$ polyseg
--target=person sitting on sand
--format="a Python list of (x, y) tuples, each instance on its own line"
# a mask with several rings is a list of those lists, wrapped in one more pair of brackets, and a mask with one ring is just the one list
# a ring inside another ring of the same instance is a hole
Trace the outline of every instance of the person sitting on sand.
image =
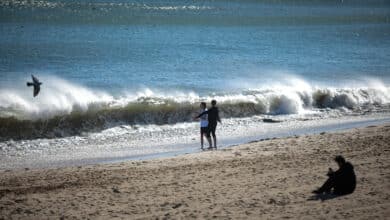
[(345, 160), (343, 156), (336, 156), (334, 160), (338, 164), (339, 168), (336, 172), (329, 168), (328, 177), (327, 181), (318, 189), (312, 192), (316, 194), (331, 193), (332, 188), (333, 190), (333, 194), (338, 195), (344, 195), (352, 193), (355, 189), (356, 185), (356, 177), (354, 171), (353, 165)]
[[(208, 135), (207, 137), (208, 131), (208, 116), (209, 115), (205, 114), (200, 117), (200, 134), (201, 148), (203, 151), (204, 147), (204, 135), (208, 141), (209, 145), (209, 148), (212, 148), (211, 138)], [(205, 102), (201, 102), (200, 106), (201, 110), (200, 114), (201, 114), (206, 111), (207, 111), (206, 104)]]
[[(203, 112), (196, 117), (197, 118), (199, 118), (206, 114), (208, 115), (208, 128), (207, 137), (208, 139), (211, 138), (211, 134), (213, 136), (214, 146), (215, 150), (217, 147), (217, 140), (215, 132), (216, 132), (217, 122), (221, 122), (219, 115), (219, 111), (217, 106), (216, 108), (217, 101), (216, 103), (216, 100), (212, 100), (211, 103), (212, 107), (208, 110)], [(211, 144), (210, 147), (211, 148), (212, 148)]]

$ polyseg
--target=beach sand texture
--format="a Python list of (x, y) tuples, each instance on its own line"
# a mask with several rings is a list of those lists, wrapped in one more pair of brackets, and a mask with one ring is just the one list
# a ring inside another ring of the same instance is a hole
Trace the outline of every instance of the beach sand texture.
[[(89, 166), (30, 170), (0, 170), (0, 219), (82, 219), (109, 219), (113, 218), (134, 219), (189, 219), (193, 218), (256, 219), (390, 219), (390, 125), (381, 125), (339, 132), (259, 141), (220, 150), (184, 155), (172, 158)], [(325, 182), (328, 167), (337, 168), (332, 158), (340, 153), (354, 165), (357, 178), (357, 189), (353, 194), (334, 198), (312, 198), (311, 191)]]

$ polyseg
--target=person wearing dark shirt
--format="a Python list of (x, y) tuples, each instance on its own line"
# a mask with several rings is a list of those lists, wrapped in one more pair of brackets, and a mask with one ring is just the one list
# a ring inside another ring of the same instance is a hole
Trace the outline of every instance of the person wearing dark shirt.
[(327, 193), (331, 193), (333, 188), (333, 194), (340, 195), (344, 195), (349, 194), (354, 192), (356, 185), (356, 178), (353, 166), (351, 163), (345, 161), (345, 159), (341, 156), (336, 156), (334, 161), (338, 164), (339, 168), (336, 172), (329, 168), (328, 177), (327, 181), (317, 190), (313, 191), (313, 193), (318, 194)]
[(221, 120), (220, 120), (218, 107), (216, 107), (217, 102), (215, 101), (217, 100), (212, 100), (211, 103), (212, 107), (206, 111), (203, 112), (196, 117), (197, 118), (198, 118), (206, 114), (208, 115), (208, 128), (207, 137), (210, 138), (212, 134), (213, 139), (214, 147), (215, 148), (217, 148), (217, 140), (215, 132), (216, 132), (217, 123), (220, 122), (221, 124)]

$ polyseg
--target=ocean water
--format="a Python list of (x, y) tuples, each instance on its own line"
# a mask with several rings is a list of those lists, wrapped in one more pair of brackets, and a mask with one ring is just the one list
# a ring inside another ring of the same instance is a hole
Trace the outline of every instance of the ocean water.
[[(198, 111), (199, 101), (217, 100), (225, 123), (220, 126), (221, 137), (245, 137), (245, 127), (270, 126), (276, 129), (279, 125), (267, 125), (261, 120), (268, 118), (282, 121), (283, 126), (293, 130), (298, 122), (307, 120), (317, 124), (327, 124), (331, 120), (364, 120), (388, 119), (390, 114), (390, 3), (384, 0), (362, 1), (313, 1), (231, 0), (201, 1), (55, 0), (51, 1), (3, 0), (0, 4), (0, 158), (10, 160), (36, 154), (49, 155), (45, 142), (57, 154), (70, 151), (79, 153), (77, 158), (86, 159), (92, 150), (80, 150), (79, 148), (94, 146), (104, 152), (98, 157), (116, 157), (155, 153), (152, 143), (161, 142), (161, 150), (170, 145), (197, 144), (198, 124), (191, 119)], [(40, 94), (33, 99), (32, 89), (25, 86), (33, 74), (43, 82)], [(234, 130), (240, 126), (240, 135)], [(137, 153), (128, 153), (137, 147)], [(114, 146), (120, 146), (120, 151), (116, 151)], [(116, 143), (118, 137), (124, 139)]]

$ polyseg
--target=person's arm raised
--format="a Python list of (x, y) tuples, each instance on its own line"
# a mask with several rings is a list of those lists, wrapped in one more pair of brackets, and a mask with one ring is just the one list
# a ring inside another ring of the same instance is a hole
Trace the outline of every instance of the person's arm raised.
[(197, 116), (193, 118), (196, 119), (197, 119), (204, 115), (208, 113), (208, 111), (205, 111), (203, 112)]

